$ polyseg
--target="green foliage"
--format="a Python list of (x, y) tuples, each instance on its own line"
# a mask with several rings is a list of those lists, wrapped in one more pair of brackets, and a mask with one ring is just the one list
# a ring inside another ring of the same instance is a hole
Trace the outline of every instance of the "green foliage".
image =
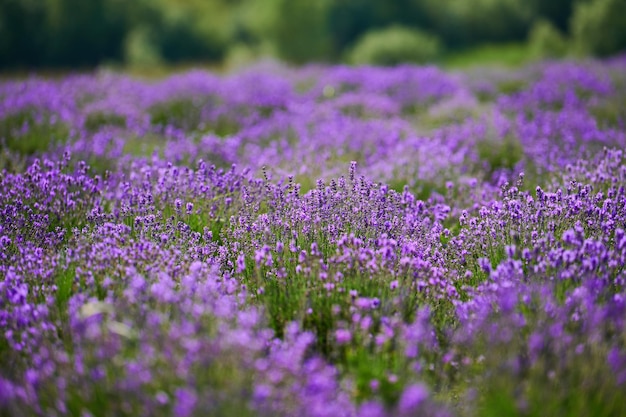
[(444, 65), (449, 68), (463, 68), (498, 65), (496, 66), (516, 67), (528, 62), (532, 58), (527, 45), (522, 43), (501, 43), (497, 44), (491, 43), (485, 43), (478, 46), (452, 52), (445, 57)]
[(127, 17), (128, 8), (125, 2), (118, 0), (95, 0), (86, 2), (81, 0), (50, 0), (45, 3), (47, 31), (46, 43), (44, 53), (48, 55), (49, 62), (54, 65), (91, 66), (96, 65), (104, 59), (109, 60), (120, 60), (122, 56), (122, 43), (129, 24)]
[(120, 0), (58, 0), (36, 1), (0, 0), (0, 67), (59, 66), (93, 66), (106, 62), (118, 62), (124, 60), (132, 64), (154, 64), (160, 62), (161, 57), (170, 61), (199, 60), (218, 60), (224, 55), (232, 21), (228, 16), (232, 6), (224, 1), (207, 2), (191, 1), (182, 3), (165, 0), (125, 2)]
[[(199, 97), (175, 99), (156, 104), (149, 109), (152, 124), (157, 127), (173, 126), (177, 128), (189, 131), (204, 132), (211, 132), (219, 136), (224, 136), (231, 135), (237, 132), (240, 128), (239, 124), (232, 118), (224, 115), (216, 119), (209, 119), (205, 111), (218, 104), (218, 100), (213, 97), (205, 96)], [(152, 143), (163, 145), (163, 141), (152, 141)], [(243, 109), (240, 111), (247, 111), (247, 109)], [(139, 142), (134, 145), (140, 145)], [(154, 146), (152, 150), (157, 149)]]
[(523, 148), (518, 139), (509, 135), (501, 140), (488, 139), (481, 141), (477, 144), (477, 150), (479, 158), (488, 165), (488, 175), (499, 169), (505, 169), (512, 170), (515, 166), (523, 157)]
[(607, 56), (626, 49), (626, 2), (622, 0), (594, 0), (577, 4), (571, 20), (571, 31), (577, 52), (584, 54), (593, 54), (599, 56)]
[(424, 11), (430, 19), (432, 25), (431, 29), (441, 37), (452, 48), (460, 48), (487, 42), (509, 42), (523, 39), (534, 14), (531, 6), (525, 0), (477, 0), (473, 1), (451, 0), (422, 0)]
[(531, 53), (534, 56), (541, 59), (548, 58), (557, 58), (562, 57), (568, 52), (568, 44), (567, 40), (561, 32), (552, 25), (549, 21), (544, 20), (540, 20), (535, 23), (531, 29), (528, 40)]
[(66, 322), (68, 318), (68, 313), (67, 308), (69, 300), (78, 288), (75, 281), (76, 277), (76, 266), (71, 264), (69, 265), (59, 265), (55, 278), (55, 284), (57, 288), (55, 299), (57, 309), (56, 313), (61, 322)]
[(426, 63), (437, 59), (442, 53), (442, 43), (434, 36), (416, 29), (399, 26), (393, 26), (387, 28), (366, 33), (357, 43), (349, 55), (349, 61), (355, 64), (382, 65), (387, 66), (405, 63)]
[(329, 0), (277, 0), (276, 7), (276, 19), (271, 30), (271, 38), (275, 44), (278, 53), (282, 58), (295, 63), (303, 63), (310, 60), (324, 61), (332, 55), (332, 41), (327, 28), (326, 16), (329, 4)]
[(161, 52), (152, 35), (151, 28), (141, 25), (131, 29), (124, 41), (124, 56), (126, 63), (134, 67), (148, 67), (161, 64), (163, 59)]
[(510, 95), (523, 91), (524, 89), (528, 87), (528, 82), (524, 80), (518, 79), (511, 79), (503, 81), (498, 84), (498, 90), (501, 94)]
[(45, 51), (48, 42), (46, 38), (49, 33), (46, 15), (47, 11), (46, 2), (34, 0), (21, 1), (17, 0), (0, 0), (0, 67), (13, 67), (29, 65), (41, 65), (47, 62)]
[(221, 59), (224, 55), (226, 51), (226, 40), (220, 38), (219, 34), (204, 34), (202, 29), (194, 30), (194, 22), (189, 19), (185, 19), (178, 22), (173, 23), (169, 26), (154, 28), (155, 41), (164, 59), (171, 62), (179, 62), (187, 60), (194, 60), (213, 61)]
[(69, 134), (69, 130), (63, 123), (51, 121), (50, 117), (46, 115), (37, 115), (35, 110), (27, 109), (7, 116), (0, 121), (0, 149), (5, 148), (10, 151), (23, 156), (27, 156), (47, 151), (54, 143), (65, 142), (68, 138)]
[(240, 42), (231, 45), (228, 50), (224, 60), (224, 65), (227, 71), (236, 70), (250, 65), (261, 59), (265, 56), (270, 56), (275, 54), (272, 44), (269, 42), (265, 42), (259, 45), (253, 45)]
[(164, 126), (171, 125), (178, 128), (190, 130), (191, 129), (197, 129), (202, 120), (202, 109), (206, 103), (206, 99), (195, 99), (185, 98), (187, 99), (171, 100), (154, 106), (148, 111), (151, 115), (151, 123), (156, 126)]
[[(570, 26), (580, 52), (607, 56), (624, 48), (624, 0), (478, 0), (470, 2), (459, 0), (316, 0), (312, 1), (300, 0), (140, 0), (129, 2), (118, 0), (45, 0), (0, 0), (0, 67), (11, 68), (92, 66), (122, 62), (139, 67), (148, 67), (170, 62), (226, 62), (231, 68), (269, 54), (299, 64), (311, 61), (335, 61), (346, 56), (354, 45), (371, 33), (397, 25), (414, 28), (434, 35), (446, 49), (455, 51), (472, 50), (482, 44), (507, 44), (523, 42), (530, 35), (533, 42), (545, 41), (547, 49), (539, 48), (542, 54), (560, 54), (562, 43), (554, 33), (562, 33), (567, 39)], [(422, 62), (430, 57), (407, 58), (400, 52), (402, 60)], [(544, 24), (537, 26), (537, 21), (548, 22), (555, 30), (548, 30)], [(403, 49), (394, 43), (392, 55)]]
[(398, 0), (392, 1), (370, 0), (343, 0), (332, 2), (328, 12), (328, 28), (334, 41), (335, 47), (338, 51), (345, 51), (367, 32), (395, 24), (430, 29), (429, 17), (423, 12), (422, 0)]
[(126, 120), (124, 116), (116, 114), (110, 113), (96, 112), (88, 115), (86, 119), (84, 124), (85, 128), (89, 131), (94, 132), (100, 129), (105, 126), (126, 127)]
[(133, 24), (129, 27), (124, 42), (124, 51), (127, 62), (135, 65), (144, 66), (159, 64), (164, 60), (170, 62), (182, 62), (191, 60), (200, 61), (214, 61), (223, 58), (226, 51), (229, 37), (230, 10), (225, 1), (206, 2), (189, 0), (183, 3), (164, 0), (155, 1), (139, 1), (129, 7)]
[(548, 1), (544, 0), (526, 0), (526, 3), (531, 6), (536, 18), (550, 22), (557, 30), (563, 33), (567, 32), (569, 25), (569, 17), (571, 16), (575, 3), (580, 0), (552, 0)]

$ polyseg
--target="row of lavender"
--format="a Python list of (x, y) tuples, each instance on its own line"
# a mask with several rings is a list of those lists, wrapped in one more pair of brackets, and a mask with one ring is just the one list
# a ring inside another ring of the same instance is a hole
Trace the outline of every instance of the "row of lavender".
[(0, 210), (0, 415), (92, 416), (191, 415), (343, 416), (624, 415), (626, 382), (626, 154), (626, 61), (547, 63), (512, 72), (487, 71), (450, 74), (431, 67), (290, 69), (265, 65), (226, 77), (196, 71), (153, 83), (110, 74), (3, 82), (0, 86), (0, 137), (1, 143)]

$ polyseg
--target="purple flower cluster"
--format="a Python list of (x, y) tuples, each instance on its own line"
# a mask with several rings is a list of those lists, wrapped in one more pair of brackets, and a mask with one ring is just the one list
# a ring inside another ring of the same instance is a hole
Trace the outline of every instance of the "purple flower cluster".
[(196, 71), (150, 82), (110, 73), (66, 77), (60, 80), (33, 78), (0, 84), (0, 415), (92, 416), (149, 415), (326, 416), (623, 415), (626, 385), (626, 119), (625, 60), (605, 62), (556, 62), (539, 64), (512, 72), (447, 73), (433, 67), (362, 68), (342, 67), (285, 68), (268, 64), (225, 76)]

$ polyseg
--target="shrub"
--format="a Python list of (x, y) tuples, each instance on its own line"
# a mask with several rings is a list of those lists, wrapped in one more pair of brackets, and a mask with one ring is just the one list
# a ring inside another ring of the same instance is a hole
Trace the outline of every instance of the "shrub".
[(350, 53), (348, 59), (354, 64), (364, 64), (390, 66), (406, 62), (417, 63), (425, 63), (437, 59), (443, 50), (440, 40), (434, 36), (419, 30), (400, 26), (393, 26), (387, 28), (368, 32), (360, 39)]
[(126, 63), (132, 66), (147, 67), (153, 66), (161, 64), (163, 60), (160, 49), (156, 43), (149, 27), (145, 26), (138, 26), (129, 32), (124, 41), (124, 58)]
[(270, 36), (280, 57), (290, 62), (301, 64), (311, 60), (326, 60), (332, 54), (332, 40), (329, 35), (326, 19), (329, 1), (287, 0), (277, 0), (273, 24)]
[(531, 54), (537, 58), (557, 58), (566, 55), (568, 49), (567, 40), (562, 33), (547, 20), (539, 19), (532, 27), (529, 34), (528, 41)]
[(599, 56), (606, 56), (614, 54), (626, 48), (626, 0), (594, 0), (590, 2), (579, 3), (576, 7), (570, 23), (572, 36), (578, 53), (585, 54), (591, 54)]
[(533, 11), (529, 1), (515, 0), (479, 0), (469, 1), (447, 0), (422, 0), (424, 12), (430, 19), (432, 23), (432, 28), (446, 43), (450, 48), (467, 48), (481, 43), (512, 42), (522, 40), (527, 32), (529, 26), (533, 19)]

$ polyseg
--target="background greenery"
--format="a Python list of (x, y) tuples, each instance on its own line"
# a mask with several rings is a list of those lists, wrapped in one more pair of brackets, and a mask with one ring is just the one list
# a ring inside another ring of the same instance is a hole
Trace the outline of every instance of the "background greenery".
[[(198, 62), (217, 64), (240, 64), (268, 55), (298, 64), (312, 61), (365, 63), (391, 65), (401, 62), (449, 61), (455, 63), (464, 62), (464, 57), (497, 59), (499, 53), (512, 48), (522, 61), (537, 58), (559, 57), (569, 54), (608, 56), (626, 49), (626, 0), (262, 0), (0, 0), (0, 69), (52, 68), (87, 68), (104, 64), (147, 66), (156, 64)], [(495, 54), (485, 54), (484, 50), (496, 50)]]

